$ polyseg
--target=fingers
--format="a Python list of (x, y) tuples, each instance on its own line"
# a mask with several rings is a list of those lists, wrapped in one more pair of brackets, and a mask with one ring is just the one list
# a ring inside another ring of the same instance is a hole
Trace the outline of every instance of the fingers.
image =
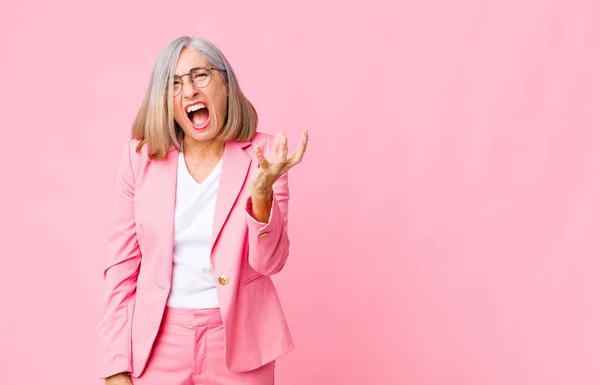
[(268, 169), (269, 165), (269, 163), (267, 159), (264, 156), (261, 148), (257, 146), (257, 147), (253, 148), (255, 149), (255, 154), (261, 168), (263, 168)]
[(287, 159), (288, 150), (287, 141), (287, 137), (283, 133), (282, 136), (280, 140), (279, 159), (280, 162), (285, 162)]
[(306, 150), (307, 145), (308, 141), (308, 131), (307, 129), (303, 130), (303, 131), (300, 143), (297, 149), (291, 154), (290, 161), (293, 165), (298, 164), (302, 159)]
[(282, 134), (282, 132), (278, 132), (273, 140), (270, 157), (271, 160), (275, 160), (279, 158), (280, 146), (280, 142)]
[(271, 147), (271, 153), (269, 161), (264, 156), (260, 147), (255, 147), (255, 151), (257, 159), (261, 168), (268, 168), (272, 165), (271, 162), (278, 163), (280, 164), (278, 168), (280, 172), (284, 172), (301, 161), (306, 150), (308, 139), (308, 130), (304, 129), (299, 146), (292, 153), (290, 157), (288, 157), (288, 145), (287, 138), (284, 132), (278, 132), (274, 138)]

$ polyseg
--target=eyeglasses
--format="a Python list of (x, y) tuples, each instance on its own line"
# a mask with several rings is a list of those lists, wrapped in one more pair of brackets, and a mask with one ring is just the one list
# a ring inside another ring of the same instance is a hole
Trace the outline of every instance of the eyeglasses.
[(203, 88), (208, 86), (212, 78), (212, 71), (215, 70), (222, 72), (226, 71), (215, 68), (199, 67), (194, 67), (189, 73), (179, 76), (175, 75), (172, 80), (173, 90), (173, 97), (178, 96), (181, 92), (183, 88), (183, 83), (182, 78), (185, 76), (189, 76), (192, 83), (195, 87), (199, 88)]

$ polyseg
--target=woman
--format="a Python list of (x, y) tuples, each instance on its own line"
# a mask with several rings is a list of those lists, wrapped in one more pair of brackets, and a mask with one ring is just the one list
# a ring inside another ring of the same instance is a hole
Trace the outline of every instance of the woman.
[(288, 194), (287, 171), (302, 160), (308, 140), (307, 130), (303, 132), (299, 147), (289, 155), (286, 136), (281, 133), (274, 137), (256, 132), (257, 114), (240, 89), (234, 73), (225, 57), (214, 45), (203, 39), (181, 37), (167, 45), (157, 59), (146, 95), (133, 126), (133, 139), (124, 149), (118, 176), (114, 218), (109, 240), (109, 262), (105, 272), (105, 292), (100, 330), (102, 339), (102, 374), (107, 385), (193, 385), (273, 384), (275, 360), (291, 350), (293, 343), (271, 276), (281, 270), (288, 256), (289, 242), (287, 232)]

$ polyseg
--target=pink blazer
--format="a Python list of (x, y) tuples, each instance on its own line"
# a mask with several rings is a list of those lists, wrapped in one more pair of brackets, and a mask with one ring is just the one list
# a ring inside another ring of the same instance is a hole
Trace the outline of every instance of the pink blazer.
[[(160, 326), (170, 289), (173, 259), (174, 217), (178, 152), (173, 146), (164, 161), (149, 160), (145, 146), (139, 154), (134, 150), (140, 141), (132, 140), (124, 150), (118, 175), (114, 217), (109, 238), (109, 259), (104, 275), (105, 285), (102, 318), (100, 324), (102, 363), (102, 378), (121, 372), (130, 372), (133, 377), (141, 376)], [(293, 343), (275, 287), (270, 276), (282, 270), (288, 256), (289, 242), (287, 231), (287, 219), (289, 195), (287, 175), (282, 176), (275, 184), (270, 218), (266, 225), (251, 218), (250, 179), (258, 165), (252, 146), (261, 146), (264, 154), (268, 154), (272, 136), (258, 132), (251, 142), (228, 142), (225, 147), (213, 228), (212, 264), (226, 337), (226, 365), (233, 371), (250, 371), (274, 360), (293, 349)]]

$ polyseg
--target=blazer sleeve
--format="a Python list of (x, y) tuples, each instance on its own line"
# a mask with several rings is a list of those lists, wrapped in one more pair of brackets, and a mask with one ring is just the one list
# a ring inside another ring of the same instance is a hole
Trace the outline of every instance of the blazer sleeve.
[(129, 143), (124, 150), (117, 176), (116, 191), (113, 218), (109, 234), (108, 260), (104, 273), (104, 291), (102, 311), (100, 326), (102, 365), (101, 372), (103, 378), (122, 372), (132, 372), (131, 342), (131, 324), (137, 281), (141, 258), (141, 254), (137, 239), (133, 204), (135, 192), (135, 182), (132, 169), (131, 154), (133, 143)]
[(272, 275), (280, 271), (284, 266), (288, 258), (290, 242), (288, 236), (287, 226), (288, 224), (288, 203), (290, 199), (288, 181), (288, 174), (286, 173), (279, 178), (273, 185), (273, 195), (270, 216), (267, 223), (262, 223), (255, 220), (252, 216), (252, 202), (251, 197), (247, 197), (246, 208), (246, 213), (248, 228), (249, 256), (249, 264), (254, 270), (263, 275)]

